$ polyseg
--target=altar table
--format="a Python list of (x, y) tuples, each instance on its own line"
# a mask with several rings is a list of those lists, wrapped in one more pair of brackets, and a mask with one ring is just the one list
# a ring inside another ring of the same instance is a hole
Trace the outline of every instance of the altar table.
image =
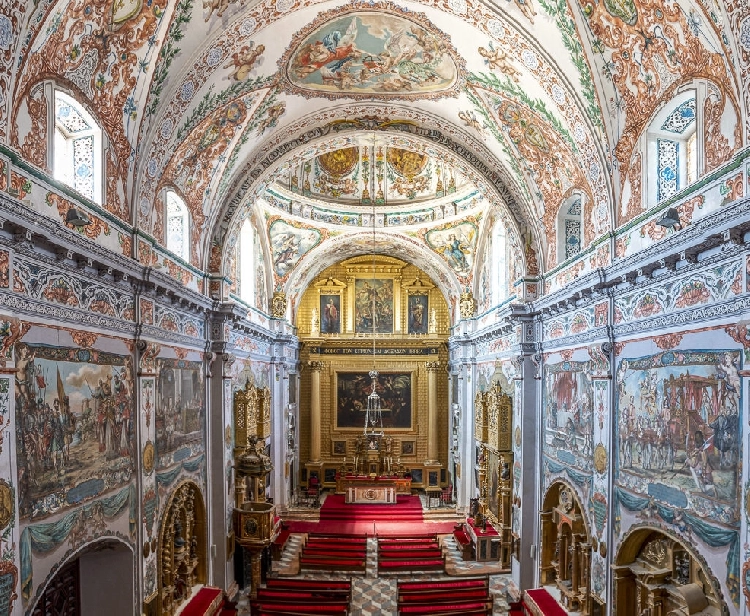
[(373, 478), (368, 476), (352, 476), (341, 477), (337, 478), (337, 492), (346, 494), (345, 503), (396, 504), (396, 494), (411, 494), (411, 479), (406, 478), (382, 476)]

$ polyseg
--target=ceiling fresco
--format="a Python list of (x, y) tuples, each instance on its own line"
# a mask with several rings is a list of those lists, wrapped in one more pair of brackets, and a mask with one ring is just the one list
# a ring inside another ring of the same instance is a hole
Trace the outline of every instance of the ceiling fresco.
[[(163, 242), (163, 190), (175, 189), (192, 212), (191, 263), (212, 273), (222, 272), (238, 227), (249, 215), (262, 232), (265, 254), (282, 254), (284, 232), (268, 233), (267, 216), (281, 216), (290, 228), (318, 230), (318, 244), (268, 267), (276, 284), (291, 285), (306, 278), (298, 268), (316, 268), (311, 256), (374, 222), (382, 236), (394, 235), (420, 268), (452, 279), (444, 288), (458, 288), (477, 278), (472, 255), (490, 226), (470, 222), (491, 208), (508, 226), (508, 242), (522, 248), (523, 269), (546, 271), (556, 266), (555, 217), (566, 198), (575, 192), (584, 196), (584, 246), (643, 211), (641, 136), (662, 107), (687, 84), (700, 81), (706, 94), (699, 102), (707, 141), (703, 174), (719, 166), (744, 146), (750, 113), (750, 76), (750, 5), (743, 0), (509, 0), (498, 5), (477, 0), (444, 0), (351, 2), (307, 0), (130, 0), (92, 3), (87, 0), (0, 0), (0, 141), (50, 173), (44, 152), (53, 83), (81, 102), (101, 125), (108, 140), (104, 209)], [(452, 241), (472, 249), (450, 251)], [(367, 212), (373, 205), (380, 209), (375, 220)]]
[(432, 96), (457, 95), (460, 79), (458, 55), (448, 42), (447, 37), (433, 28), (422, 14), (414, 13), (390, 3), (372, 3), (372, 11), (358, 11), (339, 17), (340, 8), (322, 14), (304, 30), (293, 37), (289, 52), (280, 60), (292, 92), (311, 92), (331, 97), (369, 98), (395, 96), (413, 98)]

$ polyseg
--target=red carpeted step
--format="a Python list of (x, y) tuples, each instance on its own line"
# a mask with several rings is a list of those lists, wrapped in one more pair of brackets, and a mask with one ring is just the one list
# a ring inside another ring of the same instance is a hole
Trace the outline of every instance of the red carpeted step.
[(252, 612), (267, 612), (271, 613), (288, 612), (306, 614), (330, 615), (347, 614), (349, 610), (349, 603), (336, 605), (287, 602), (278, 602), (256, 601), (254, 600), (250, 602)]
[(444, 568), (444, 560), (394, 560), (392, 561), (378, 561), (378, 568), (381, 570), (393, 571), (440, 570)]
[(415, 581), (398, 581), (398, 592), (421, 591), (427, 590), (456, 588), (460, 589), (475, 588), (489, 588), (489, 582), (488, 578), (468, 578), (459, 580)]
[(379, 551), (378, 556), (378, 560), (393, 560), (416, 559), (429, 559), (442, 558), (442, 552), (439, 548), (435, 550), (403, 550), (388, 552)]
[(220, 588), (204, 586), (192, 598), (184, 607), (181, 613), (185, 616), (202, 616), (215, 614), (218, 610), (223, 601), (223, 594)]
[(351, 581), (345, 580), (310, 580), (300, 579), (278, 578), (267, 578), (266, 585), (267, 588), (292, 588), (315, 589), (342, 589), (351, 590)]
[(432, 592), (398, 595), (397, 602), (407, 604), (432, 602), (468, 600), (475, 601), (491, 601), (492, 599), (489, 595), (488, 591), (484, 589), (468, 590), (459, 591), (459, 590), (452, 589), (444, 592)]
[(546, 589), (541, 588), (524, 591), (523, 602), (525, 606), (534, 606), (539, 614), (546, 616), (565, 616), (567, 613), (549, 593)]
[(481, 613), (485, 610), (491, 609), (491, 603), (483, 602), (456, 602), (454, 603), (419, 605), (399, 606), (398, 610), (399, 614), (438, 614), (452, 612), (463, 614), (470, 611), (475, 611)]

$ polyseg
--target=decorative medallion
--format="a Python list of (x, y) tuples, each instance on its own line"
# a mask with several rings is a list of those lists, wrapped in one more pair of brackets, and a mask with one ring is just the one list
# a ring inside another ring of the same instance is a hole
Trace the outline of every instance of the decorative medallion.
[(596, 447), (594, 451), (594, 467), (598, 473), (603, 473), (606, 471), (608, 463), (608, 457), (607, 452), (603, 444), (599, 443)]
[(253, 536), (257, 534), (258, 528), (257, 521), (253, 518), (246, 519), (244, 527), (245, 533), (247, 535)]
[(13, 518), (14, 514), (14, 496), (13, 489), (5, 480), (0, 480), (0, 531), (4, 530)]
[(155, 462), (155, 452), (153, 442), (149, 439), (144, 446), (143, 455), (143, 467), (146, 474), (149, 474), (153, 471)]
[(321, 154), (318, 158), (318, 162), (324, 171), (331, 176), (340, 177), (349, 174), (357, 163), (359, 159), (359, 148), (355, 147), (348, 147)]
[(291, 93), (304, 95), (310, 93), (331, 98), (435, 98), (458, 95), (462, 81), (463, 61), (450, 43), (448, 36), (434, 27), (424, 14), (410, 11), (389, 2), (372, 2), (365, 11), (362, 4), (353, 3), (345, 7), (326, 12), (296, 34), (279, 64), (287, 79), (285, 85)]
[(607, 11), (614, 17), (620, 18), (626, 23), (632, 26), (638, 21), (638, 12), (634, 0), (605, 0), (604, 4)]
[(410, 179), (422, 172), (429, 158), (426, 154), (400, 148), (389, 148), (387, 151), (387, 161), (391, 168), (399, 175)]

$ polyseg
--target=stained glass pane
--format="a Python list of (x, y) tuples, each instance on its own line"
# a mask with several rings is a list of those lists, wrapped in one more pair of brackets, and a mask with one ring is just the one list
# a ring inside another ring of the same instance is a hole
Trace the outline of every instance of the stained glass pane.
[(674, 110), (665, 120), (661, 127), (663, 130), (678, 134), (682, 134), (695, 120), (695, 107), (696, 103), (694, 97), (678, 105)]
[(679, 189), (679, 142), (662, 139), (658, 139), (657, 143), (658, 161), (657, 200), (661, 201), (674, 195)]
[(90, 199), (94, 199), (94, 136), (87, 136), (73, 140), (73, 187), (79, 192)]
[(564, 219), (565, 227), (565, 260), (576, 255), (580, 252), (581, 238), (581, 224), (580, 220)]

